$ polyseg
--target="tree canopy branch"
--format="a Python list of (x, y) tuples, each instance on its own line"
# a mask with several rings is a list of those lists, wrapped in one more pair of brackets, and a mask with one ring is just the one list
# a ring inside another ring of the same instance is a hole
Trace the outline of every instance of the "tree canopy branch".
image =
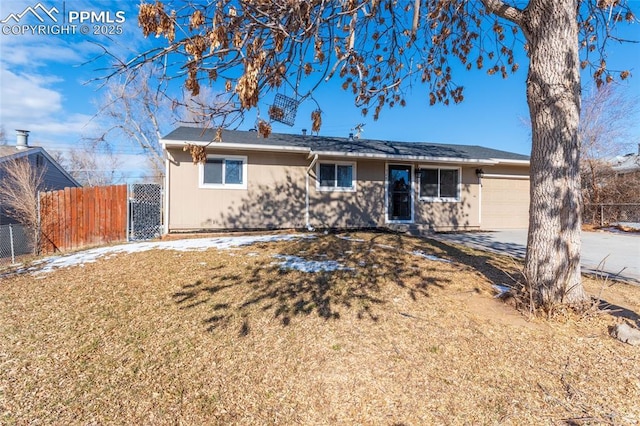
[(507, 20), (516, 24), (523, 27), (522, 23), (523, 23), (525, 14), (523, 10), (514, 6), (510, 5), (506, 3), (502, 0), (481, 0), (488, 12), (492, 13)]

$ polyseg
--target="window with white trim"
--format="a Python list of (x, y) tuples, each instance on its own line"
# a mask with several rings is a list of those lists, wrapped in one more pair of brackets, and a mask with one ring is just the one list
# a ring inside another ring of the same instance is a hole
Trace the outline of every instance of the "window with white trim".
[(355, 163), (337, 162), (320, 162), (317, 167), (318, 185), (318, 190), (335, 191), (355, 191), (355, 183), (356, 179), (355, 174)]
[(460, 201), (460, 168), (420, 168), (420, 188), (419, 192), (421, 200), (430, 201)]
[(200, 188), (235, 189), (247, 189), (247, 157), (241, 156), (229, 156), (207, 155), (205, 163), (200, 165)]

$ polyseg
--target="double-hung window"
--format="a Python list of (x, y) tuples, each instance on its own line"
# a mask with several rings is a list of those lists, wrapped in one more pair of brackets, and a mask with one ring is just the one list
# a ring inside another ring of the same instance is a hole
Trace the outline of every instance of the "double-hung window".
[(356, 179), (355, 172), (355, 163), (337, 162), (322, 162), (318, 164), (318, 189), (322, 191), (355, 191), (355, 183)]
[(229, 156), (207, 155), (205, 163), (200, 165), (200, 188), (207, 188), (242, 189), (247, 189), (247, 157), (239, 156)]
[(460, 168), (420, 168), (420, 199), (427, 201), (460, 201)]

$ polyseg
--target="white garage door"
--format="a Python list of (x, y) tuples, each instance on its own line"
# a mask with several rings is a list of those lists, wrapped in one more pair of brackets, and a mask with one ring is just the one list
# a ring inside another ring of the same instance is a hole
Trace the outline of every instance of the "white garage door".
[(484, 177), (482, 180), (481, 228), (487, 230), (511, 229), (520, 228), (527, 228), (528, 224), (529, 198), (529, 179), (521, 179), (499, 178)]

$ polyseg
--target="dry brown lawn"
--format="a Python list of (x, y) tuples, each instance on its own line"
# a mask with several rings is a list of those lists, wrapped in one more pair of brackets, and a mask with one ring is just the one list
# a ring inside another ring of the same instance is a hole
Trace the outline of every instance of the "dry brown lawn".
[[(0, 282), (0, 424), (365, 424), (398, 425), (451, 424), (640, 424), (640, 348), (621, 343), (608, 336), (606, 328), (624, 319), (638, 321), (640, 288), (623, 284), (607, 285), (602, 294), (612, 312), (581, 316), (564, 314), (548, 319), (523, 315), (493, 297), (492, 283), (511, 283), (519, 266), (514, 260), (428, 240), (381, 233), (348, 234), (365, 241), (345, 240), (336, 235), (246, 246), (238, 249), (186, 252), (157, 250), (102, 258), (96, 263), (59, 269), (43, 275), (26, 273), (3, 277)], [(335, 260), (352, 269), (314, 273), (281, 269), (274, 255), (294, 255), (317, 261)], [(414, 254), (416, 250), (454, 261), (446, 263)], [(598, 294), (602, 283), (587, 278), (588, 290)]]

